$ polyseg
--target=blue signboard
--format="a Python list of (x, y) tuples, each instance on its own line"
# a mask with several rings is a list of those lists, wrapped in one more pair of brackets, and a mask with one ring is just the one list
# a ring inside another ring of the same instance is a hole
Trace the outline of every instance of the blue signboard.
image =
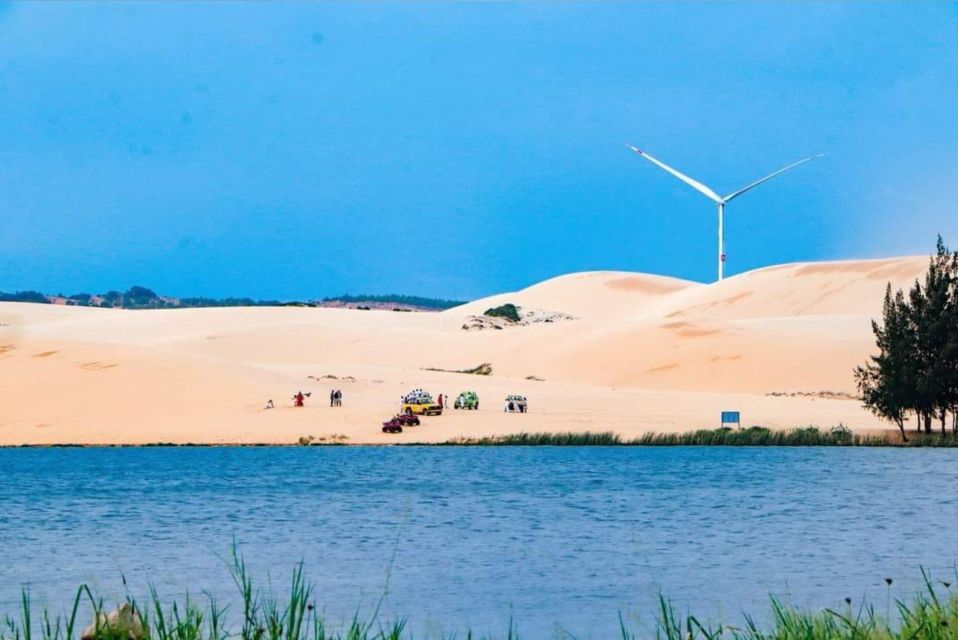
[(723, 411), (721, 414), (721, 421), (723, 425), (728, 424), (740, 424), (740, 412), (736, 411)]

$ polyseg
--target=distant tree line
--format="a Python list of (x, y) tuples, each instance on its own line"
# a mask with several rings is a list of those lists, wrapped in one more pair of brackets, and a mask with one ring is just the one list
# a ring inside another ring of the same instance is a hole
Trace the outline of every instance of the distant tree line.
[(178, 299), (178, 306), (191, 308), (212, 307), (236, 307), (259, 306), (278, 306), (291, 305), (296, 306), (304, 304), (296, 302), (286, 303), (275, 300), (256, 300), (249, 298), (237, 298), (231, 297), (218, 299), (203, 297), (188, 297)]
[(36, 291), (18, 291), (20, 292), (10, 293), (0, 292), (0, 302), (18, 302), (41, 303), (49, 303), (49, 299), (46, 295)]
[(389, 304), (399, 304), (428, 309), (436, 309), (443, 310), (466, 304), (462, 301), (458, 301), (418, 296), (396, 294), (374, 295), (353, 295), (345, 294), (340, 296), (323, 298), (322, 302), (326, 303), (333, 302), (339, 302), (349, 304), (366, 303)]
[(869, 362), (855, 369), (857, 386), (864, 405), (877, 415), (895, 422), (906, 442), (905, 423), (914, 417), (917, 429), (929, 434), (937, 421), (944, 435), (950, 418), (951, 433), (958, 433), (958, 253), (947, 249), (939, 235), (936, 252), (931, 258), (923, 283), (917, 280), (907, 293), (901, 290), (893, 293), (890, 282), (886, 289), (881, 322), (871, 322), (879, 354), (870, 357)]
[(226, 298), (220, 299), (204, 297), (177, 298), (161, 296), (151, 289), (138, 285), (134, 285), (124, 292), (113, 290), (100, 294), (79, 293), (70, 295), (60, 294), (53, 296), (36, 291), (22, 291), (14, 293), (0, 292), (0, 302), (50, 303), (56, 298), (62, 298), (67, 305), (107, 308), (146, 309), (255, 306), (309, 306), (306, 302), (283, 302), (276, 300), (255, 300), (251, 298)]
[[(248, 297), (234, 298), (189, 297), (179, 298), (161, 296), (151, 289), (138, 285), (134, 285), (124, 292), (112, 290), (102, 294), (81, 293), (70, 295), (51, 296), (37, 291), (22, 291), (14, 293), (0, 292), (0, 302), (16, 302), (49, 303), (55, 298), (62, 298), (68, 305), (110, 308), (141, 309), (266, 306), (315, 306), (314, 303), (299, 301), (257, 300)], [(333, 298), (324, 298), (322, 302), (397, 304), (426, 309), (443, 310), (464, 304), (464, 302), (417, 296), (389, 294), (385, 295), (345, 295)]]

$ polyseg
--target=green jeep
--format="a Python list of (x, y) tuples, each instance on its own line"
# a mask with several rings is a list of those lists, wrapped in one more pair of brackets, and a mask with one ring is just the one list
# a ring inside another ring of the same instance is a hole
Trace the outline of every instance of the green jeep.
[(479, 401), (476, 392), (472, 391), (464, 391), (457, 397), (454, 404), (454, 408), (457, 409), (478, 410), (479, 406)]

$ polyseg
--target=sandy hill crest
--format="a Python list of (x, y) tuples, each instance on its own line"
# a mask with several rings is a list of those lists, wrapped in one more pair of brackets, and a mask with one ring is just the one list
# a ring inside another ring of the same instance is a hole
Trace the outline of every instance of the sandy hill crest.
[(457, 315), (482, 314), (486, 309), (510, 302), (523, 307), (550, 310), (586, 319), (625, 315), (633, 313), (632, 305), (660, 299), (664, 295), (690, 288), (698, 288), (704, 286), (698, 283), (669, 277), (616, 271), (595, 271), (564, 275), (549, 279), (516, 292), (499, 294), (471, 302), (444, 312)]

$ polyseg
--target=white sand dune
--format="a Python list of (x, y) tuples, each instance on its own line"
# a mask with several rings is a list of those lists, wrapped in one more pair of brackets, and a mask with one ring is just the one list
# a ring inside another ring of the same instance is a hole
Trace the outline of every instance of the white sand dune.
[[(523, 431), (613, 430), (629, 437), (648, 431), (676, 431), (715, 426), (720, 410), (741, 410), (744, 422), (782, 428), (813, 423), (825, 428), (841, 422), (860, 430), (888, 428), (850, 399), (823, 399), (808, 395), (774, 396), (768, 394), (852, 393), (852, 370), (874, 349), (869, 320), (879, 315), (885, 284), (905, 288), (925, 271), (927, 258), (910, 258), (783, 265), (750, 272), (710, 285), (634, 273), (592, 272), (562, 276), (513, 293), (498, 295), (438, 314), (317, 308), (230, 308), (148, 311), (108, 310), (0, 302), (0, 444), (201, 442), (206, 443), (289, 443), (306, 434), (322, 438), (341, 433), (354, 443), (433, 441)], [(448, 412), (400, 435), (381, 434), (379, 425), (397, 409), (401, 394), (414, 386), (452, 395), (474, 388), (482, 400), (480, 412)], [(504, 302), (573, 315), (576, 320), (468, 333), (459, 329), (467, 317)], [(503, 414), (501, 401), (508, 392), (528, 395), (532, 412), (525, 415)], [(490, 362), (495, 372), (487, 377), (426, 370), (467, 368)], [(305, 409), (293, 409), (289, 398), (299, 389), (315, 393)], [(328, 392), (333, 386), (344, 390), (344, 407), (328, 408)], [(262, 409), (273, 398), (277, 410)]]

